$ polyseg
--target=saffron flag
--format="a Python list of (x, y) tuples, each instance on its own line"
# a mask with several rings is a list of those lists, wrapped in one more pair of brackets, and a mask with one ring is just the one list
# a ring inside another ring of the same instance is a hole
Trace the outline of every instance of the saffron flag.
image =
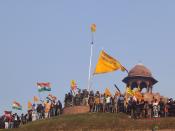
[(38, 102), (39, 100), (40, 99), (36, 96), (34, 96), (33, 100), (34, 102)]
[(32, 109), (32, 104), (29, 100), (28, 103), (28, 110)]
[(134, 93), (130, 87), (127, 87), (126, 89), (126, 93), (132, 96), (134, 95)]
[(14, 109), (18, 110), (22, 110), (22, 107), (18, 102), (14, 101), (12, 107)]
[(71, 80), (71, 88), (74, 92), (75, 89), (77, 89), (77, 85), (75, 81), (76, 80)]
[(96, 32), (96, 24), (92, 24), (91, 27), (91, 32)]
[(100, 53), (100, 55), (95, 69), (94, 74), (99, 74), (106, 73), (118, 70), (120, 69), (122, 71), (127, 71), (120, 63), (119, 61), (118, 61), (114, 58), (109, 55), (104, 51), (102, 50)]
[(134, 96), (139, 100), (143, 99), (143, 98), (140, 87), (139, 86), (136, 88), (135, 89), (133, 92)]
[(111, 96), (111, 93), (108, 87), (107, 89), (106, 87), (105, 92), (105, 96)]
[(37, 83), (38, 91), (40, 92), (47, 91), (51, 91), (51, 84), (48, 82), (40, 82), (42, 83)]

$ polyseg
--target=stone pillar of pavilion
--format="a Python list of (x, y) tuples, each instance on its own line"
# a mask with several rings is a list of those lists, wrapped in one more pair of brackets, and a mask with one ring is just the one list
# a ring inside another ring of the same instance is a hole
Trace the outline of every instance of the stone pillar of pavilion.
[(123, 82), (126, 83), (127, 87), (131, 87), (131, 89), (137, 88), (140, 87), (141, 91), (141, 93), (143, 89), (146, 88), (146, 92), (144, 93), (152, 93), (153, 85), (157, 83), (158, 82), (152, 75), (151, 71), (146, 67), (142, 64), (138, 64), (130, 70), (128, 74), (128, 76), (123, 79)]

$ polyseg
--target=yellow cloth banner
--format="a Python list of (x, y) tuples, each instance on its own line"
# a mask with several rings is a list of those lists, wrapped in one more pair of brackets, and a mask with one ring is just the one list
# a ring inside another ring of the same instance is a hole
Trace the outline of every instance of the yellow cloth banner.
[(76, 84), (75, 80), (71, 80), (71, 89), (74, 90), (77, 88), (77, 84)]
[(106, 87), (105, 92), (105, 96), (111, 96), (111, 93), (108, 87), (107, 89)]
[(95, 69), (94, 74), (98, 74), (110, 72), (120, 69), (123, 71), (127, 70), (120, 64), (120, 62), (115, 59), (107, 54), (106, 52), (102, 50), (100, 53), (100, 55)]
[(92, 24), (91, 27), (91, 32), (96, 32), (96, 24)]

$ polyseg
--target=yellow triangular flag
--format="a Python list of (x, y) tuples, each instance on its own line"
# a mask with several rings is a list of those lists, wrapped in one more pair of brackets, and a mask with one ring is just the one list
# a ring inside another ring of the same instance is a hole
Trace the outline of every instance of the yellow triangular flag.
[(106, 87), (105, 92), (105, 96), (111, 96), (111, 93), (108, 87), (107, 89)]
[(130, 87), (127, 87), (126, 89), (126, 93), (132, 96), (134, 95), (134, 93)]
[(75, 80), (71, 80), (71, 89), (74, 90), (77, 88), (77, 84), (76, 84)]
[(32, 108), (32, 104), (29, 100), (28, 102), (28, 109), (31, 109)]
[(106, 73), (118, 70), (119, 69), (123, 71), (127, 70), (121, 65), (119, 61), (118, 61), (114, 58), (110, 56), (104, 51), (102, 50), (100, 53), (100, 55), (95, 69), (94, 74), (99, 74)]
[(96, 24), (92, 24), (91, 27), (91, 32), (96, 32)]

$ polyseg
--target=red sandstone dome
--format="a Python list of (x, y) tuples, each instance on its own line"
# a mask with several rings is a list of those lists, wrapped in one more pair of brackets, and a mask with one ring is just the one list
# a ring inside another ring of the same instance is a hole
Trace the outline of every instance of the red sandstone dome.
[(129, 71), (128, 76), (130, 77), (137, 76), (148, 77), (152, 77), (152, 74), (150, 70), (142, 64), (137, 64), (136, 66)]
[(151, 81), (152, 85), (153, 85), (158, 82), (152, 75), (151, 71), (146, 67), (142, 64), (138, 64), (135, 66), (129, 71), (128, 76), (123, 79), (123, 82), (127, 84), (129, 81), (136, 79), (144, 79), (150, 81)]

